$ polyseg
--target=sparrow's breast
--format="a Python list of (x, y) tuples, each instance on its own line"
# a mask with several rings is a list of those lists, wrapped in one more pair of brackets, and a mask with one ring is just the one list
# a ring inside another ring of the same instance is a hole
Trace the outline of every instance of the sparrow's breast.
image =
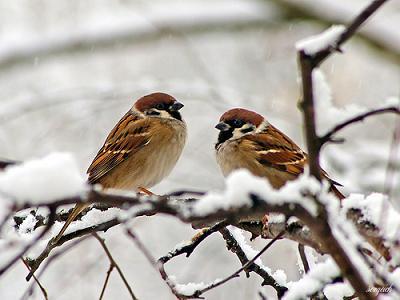
[(217, 162), (222, 172), (225, 177), (229, 175), (233, 171), (237, 169), (244, 168), (248, 169), (248, 166), (243, 164), (243, 160), (240, 154), (239, 143), (236, 139), (231, 141), (229, 140), (221, 144), (220, 144), (216, 150), (216, 154)]
[(149, 143), (121, 164), (121, 167), (115, 171), (119, 173), (112, 177), (115, 178), (114, 188), (137, 190), (138, 187), (150, 188), (155, 185), (168, 176), (177, 162), (181, 154), (185, 144), (186, 138), (186, 126), (184, 122), (172, 121), (158, 127), (156, 132), (152, 133)]

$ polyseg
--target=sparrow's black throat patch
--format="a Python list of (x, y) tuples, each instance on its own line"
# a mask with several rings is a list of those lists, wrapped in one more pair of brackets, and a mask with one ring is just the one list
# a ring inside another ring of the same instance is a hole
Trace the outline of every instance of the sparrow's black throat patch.
[(167, 110), (172, 117), (180, 121), (182, 121), (182, 117), (179, 111), (175, 111)]
[(218, 138), (218, 142), (216, 143), (215, 148), (217, 149), (219, 145), (223, 143), (229, 139), (233, 136), (233, 132), (234, 128), (230, 128), (229, 130), (224, 131), (220, 131)]

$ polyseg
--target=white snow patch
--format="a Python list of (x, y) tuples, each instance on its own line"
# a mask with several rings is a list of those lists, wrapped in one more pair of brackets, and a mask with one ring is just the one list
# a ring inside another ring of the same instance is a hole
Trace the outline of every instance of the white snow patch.
[(305, 208), (313, 215), (317, 215), (317, 206), (313, 200), (304, 195), (305, 191), (315, 194), (326, 190), (325, 184), (323, 186), (314, 178), (309, 176), (306, 171), (295, 180), (287, 182), (281, 189), (277, 190), (272, 187), (266, 179), (254, 176), (247, 170), (241, 169), (231, 173), (226, 180), (226, 188), (223, 193), (211, 192), (200, 199), (195, 205), (193, 210), (195, 215), (203, 216), (221, 209), (228, 209), (234, 207), (244, 207), (253, 205), (249, 195), (252, 194), (256, 195), (261, 199), (273, 205), (279, 205), (285, 203), (294, 203), (302, 205)]
[(290, 300), (305, 299), (309, 296), (322, 289), (325, 284), (340, 275), (340, 271), (335, 262), (329, 257), (325, 262), (320, 263), (313, 269), (312, 269), (306, 274), (300, 280), (296, 282), (288, 282), (288, 288), (289, 288), (288, 292), (284, 295), (283, 300)]
[[(328, 130), (329, 130), (339, 123), (354, 117), (360, 114), (367, 112), (370, 109), (359, 105), (353, 104), (346, 105), (345, 107), (336, 107), (333, 103), (331, 89), (327, 81), (323, 72), (319, 68), (315, 68), (312, 73), (313, 85), (313, 92), (315, 99), (315, 105), (317, 113), (316, 115), (317, 119), (317, 130), (319, 134), (323, 134)], [(378, 108), (396, 107), (400, 107), (400, 99), (397, 97), (390, 97), (383, 101), (382, 101)]]
[(282, 285), (286, 285), (287, 283), (287, 276), (283, 269), (277, 269), (272, 275), (272, 276), (278, 284)]
[(210, 283), (198, 282), (200, 283), (194, 283), (192, 282), (184, 284), (177, 283), (176, 276), (171, 275), (173, 276), (169, 276), (169, 279), (172, 284), (173, 282), (174, 288), (175, 286), (176, 291), (182, 295), (188, 296), (192, 295), (198, 290), (199, 290), (203, 289), (212, 284), (219, 282), (222, 279), (217, 279)]
[(368, 221), (374, 224), (384, 231), (384, 236), (389, 240), (394, 240), (397, 238), (400, 231), (400, 213), (391, 203), (386, 195), (379, 193), (373, 193), (367, 196), (360, 194), (350, 194), (347, 198), (342, 201), (343, 209), (346, 212), (351, 209), (359, 209), (363, 214), (363, 220)]
[(283, 214), (272, 213), (268, 215), (268, 223), (283, 223), (285, 220), (286, 219), (284, 214)]
[[(246, 257), (248, 260), (252, 260), (259, 252), (251, 247), (246, 241), (246, 240), (241, 230), (237, 228), (230, 226), (226, 227), (238, 243), (240, 247), (243, 251), (245, 253)], [(277, 283), (281, 285), (286, 285), (287, 281), (287, 276), (283, 270), (279, 269), (272, 273), (272, 270), (268, 267), (264, 265), (260, 257), (255, 260), (255, 264), (256, 264), (261, 268), (263, 269), (274, 278)]]
[(0, 192), (2, 198), (10, 198), (15, 201), (21, 202), (28, 201), (34, 204), (40, 202), (46, 202), (75, 196), (85, 191), (86, 187), (85, 178), (81, 176), (76, 162), (70, 153), (53, 153), (43, 158), (30, 160), (19, 165), (8, 166), (4, 171), (0, 173)]
[(320, 51), (325, 48), (329, 47), (336, 47), (336, 43), (339, 37), (346, 29), (346, 27), (342, 25), (334, 25), (329, 28), (321, 33), (301, 40), (296, 43), (296, 48), (298, 51), (303, 50), (307, 55), (312, 55)]
[(385, 103), (385, 107), (388, 106), (400, 107), (400, 98), (398, 97), (392, 96), (394, 97), (390, 97), (386, 99), (384, 103)]
[(323, 291), (326, 297), (330, 300), (341, 300), (345, 297), (348, 297), (354, 294), (354, 290), (346, 283), (333, 283), (335, 284), (330, 284), (325, 287)]
[(23, 234), (32, 232), (34, 231), (34, 227), (37, 222), (37, 221), (34, 215), (29, 213), (29, 214), (26, 215), (26, 217), (22, 223), (18, 228), (18, 232)]
[[(118, 217), (120, 213), (120, 208), (108, 208), (107, 210), (103, 211), (98, 209), (94, 209), (90, 210), (87, 214), (83, 216), (81, 220), (77, 220), (71, 223), (65, 231), (64, 235), (72, 232), (92, 226), (106, 222)], [(58, 222), (57, 220), (51, 229), (51, 236), (55, 236), (61, 229), (65, 222)]]
[(317, 68), (312, 71), (313, 87), (313, 91), (315, 99), (316, 112), (317, 122), (317, 130), (319, 134), (323, 134), (323, 133), (339, 123), (366, 111), (366, 109), (358, 105), (352, 104), (347, 105), (342, 108), (335, 107), (332, 100), (332, 95), (330, 87), (326, 79), (324, 73), (319, 69)]

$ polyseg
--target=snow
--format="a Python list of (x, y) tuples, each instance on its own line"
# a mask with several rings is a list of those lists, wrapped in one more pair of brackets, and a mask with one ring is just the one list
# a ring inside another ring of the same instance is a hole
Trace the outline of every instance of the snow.
[(290, 300), (305, 299), (309, 296), (322, 289), (324, 285), (340, 275), (340, 271), (335, 262), (329, 257), (325, 262), (320, 263), (313, 268), (298, 281), (296, 282), (289, 282), (288, 285), (289, 291), (281, 298), (284, 300)]
[(331, 129), (331, 128), (339, 123), (366, 111), (366, 109), (358, 105), (354, 104), (349, 104), (342, 108), (336, 107), (333, 103), (331, 90), (323, 72), (317, 68), (312, 71), (313, 87), (313, 91), (315, 99), (316, 114), (317, 124), (317, 129), (318, 133), (322, 134)]
[(0, 192), (2, 198), (10, 198), (14, 201), (21, 203), (25, 201), (29, 201), (33, 204), (41, 202), (48, 202), (64, 198), (72, 197), (78, 195), (86, 190), (86, 180), (81, 175), (79, 171), (78, 166), (71, 154), (65, 153), (53, 153), (41, 159), (35, 159), (22, 163), (24, 164), (10, 166), (5, 169), (5, 171), (0, 173)]
[[(91, 209), (87, 214), (83, 216), (81, 220), (74, 221), (69, 225), (64, 234), (64, 235), (72, 232), (92, 226), (106, 222), (118, 217), (121, 210), (118, 208), (109, 208), (104, 211), (97, 209)], [(65, 222), (56, 222), (51, 229), (51, 233), (52, 231), (51, 237), (56, 235), (61, 229)]]
[(170, 282), (175, 286), (176, 291), (182, 295), (190, 296), (191, 295), (198, 290), (199, 290), (203, 289), (212, 284), (219, 282), (222, 279), (217, 279), (212, 282), (207, 284), (203, 282), (195, 283), (192, 282), (184, 284), (177, 283), (176, 278), (176, 276), (170, 275), (169, 278)]
[(286, 218), (284, 214), (280, 214), (272, 213), (268, 215), (268, 223), (282, 223), (284, 222)]
[(26, 217), (22, 223), (18, 228), (19, 233), (21, 233), (23, 234), (32, 232), (34, 229), (35, 224), (36, 226), (37, 221), (34, 215), (29, 213)]
[[(251, 247), (246, 241), (246, 240), (241, 230), (235, 227), (229, 226), (227, 228), (232, 235), (238, 243), (245, 254), (248, 260), (252, 260), (259, 252)], [(284, 271), (279, 269), (274, 272), (268, 267), (266, 267), (263, 263), (261, 259), (261, 257), (260, 257), (256, 259), (254, 263), (258, 265), (259, 267), (263, 269), (270, 275), (274, 278), (277, 283), (282, 285), (286, 285), (287, 281), (287, 276)]]
[(334, 283), (326, 286), (323, 291), (325, 296), (330, 300), (341, 300), (354, 294), (354, 290), (347, 284), (349, 283)]
[[(169, 91), (185, 103), (184, 114), (190, 133), (185, 150), (173, 173), (154, 189), (159, 194), (180, 189), (222, 190), (224, 182), (215, 160), (212, 144), (217, 135), (213, 127), (223, 111), (235, 105), (247, 107), (263, 114), (282, 129), (300, 145), (302, 140), (300, 114), (295, 104), (298, 94), (296, 82), (296, 62), (293, 49), (296, 39), (323, 31), (322, 25), (308, 20), (293, 23), (278, 19), (274, 26), (266, 26), (272, 19), (257, 14), (266, 11), (258, 8), (267, 1), (240, 1), (255, 6), (254, 15), (240, 16), (242, 8), (231, 8), (236, 1), (226, 1), (226, 5), (205, 4), (199, 1), (159, 1), (144, 3), (150, 9), (143, 9), (137, 1), (92, 1), (76, 4), (45, 0), (41, 10), (33, 9), (23, 1), (3, 1), (2, 54), (16, 57), (21, 53), (32, 54), (36, 49), (55, 50), (54, 55), (40, 55), (37, 60), (29, 56), (15, 67), (5, 70), (1, 80), (2, 105), (0, 139), (2, 143), (0, 156), (22, 160), (60, 149), (74, 152), (83, 171), (93, 158), (108, 132), (136, 97), (155, 90)], [(388, 96), (398, 95), (399, 72), (397, 66), (383, 54), (356, 37), (345, 44), (345, 55), (336, 55), (323, 64), (332, 87), (333, 103), (341, 107), (355, 102), (361, 107), (379, 107)], [(332, 152), (327, 171), (350, 191), (376, 191), (383, 187), (391, 136), (392, 120), (384, 116), (378, 116), (363, 124), (344, 130), (342, 134), (355, 133), (342, 145), (331, 145), (323, 150), (322, 156)], [(62, 288), (63, 298), (92, 299), (97, 296), (107, 268), (107, 260), (96, 241), (90, 241), (77, 245), (76, 250), (62, 257), (45, 272), (43, 279), (49, 294), (56, 294)], [(120, 264), (136, 266), (122, 270), (134, 282), (133, 290), (143, 299), (171, 299), (171, 294), (157, 273), (150, 268), (147, 261), (124, 235), (123, 225), (106, 232), (107, 243)], [(207, 281), (232, 272), (232, 263), (237, 263), (236, 258), (222, 246), (220, 236), (207, 238), (207, 244), (189, 260), (182, 258), (173, 261), (166, 267), (184, 283)], [(156, 256), (166, 254), (177, 242), (189, 239), (193, 232), (189, 226), (163, 215), (135, 219), (135, 229)], [(333, 24), (346, 24), (370, 1), (362, 0), (290, 0), (300, 4), (308, 1), (309, 12), (317, 9), (326, 16), (338, 15), (341, 20), (333, 20)], [(249, 279), (235, 280), (212, 291), (209, 298), (256, 299), (260, 279), (253, 274)], [(290, 249), (291, 241), (283, 241), (275, 245), (284, 251), (267, 253), (262, 259), (268, 267), (284, 269), (292, 281), (296, 272), (295, 251)], [(0, 299), (20, 298), (27, 284), (24, 279), (26, 268), (20, 264), (1, 278)], [(149, 22), (138, 22), (137, 17), (160, 21), (164, 25), (193, 26), (194, 33), (184, 31), (185, 40), (168, 35), (160, 39), (152, 33), (157, 31)], [(380, 18), (389, 21), (388, 14), (398, 14), (399, 1), (390, 1), (361, 29), (376, 28)], [(394, 35), (400, 36), (398, 17), (392, 19), (393, 26), (376, 30), (377, 36), (387, 39), (399, 49), (399, 39), (389, 38)], [(126, 292), (119, 280), (110, 280), (107, 294), (110, 299), (125, 298)], [(64, 45), (77, 45), (81, 41), (94, 47), (78, 52), (73, 49), (58, 55)], [(205, 76), (191, 52), (191, 47), (205, 65)], [(239, 30), (223, 27), (240, 17)], [(213, 13), (211, 27), (197, 32), (198, 26), (208, 25), (208, 13)], [(276, 299), (276, 294), (271, 287), (265, 287), (267, 299)], [(351, 6), (356, 2), (358, 7), (349, 7), (346, 13), (332, 9), (338, 6)], [(41, 293), (36, 289), (33, 299), (41, 299)], [(331, 121), (329, 111), (320, 116)], [(271, 256), (271, 264), (267, 263), (266, 256)], [(195, 15), (195, 20), (190, 22), (190, 15)], [(335, 124), (327, 123), (327, 130)], [(96, 263), (101, 256), (104, 263)], [(214, 94), (223, 94), (221, 100)]]
[(373, 284), (374, 279), (374, 275), (371, 271), (369, 266), (366, 262), (365, 259), (358, 249), (368, 247), (367, 242), (359, 233), (352, 221), (348, 220), (346, 214), (346, 210), (341, 208), (341, 202), (337, 201), (330, 195), (324, 195), (318, 199), (324, 204), (328, 214), (328, 221), (333, 235), (347, 255), (351, 259), (353, 264), (360, 273), (366, 283)]
[(317, 35), (305, 38), (306, 39), (301, 40), (296, 43), (296, 48), (298, 51), (302, 50), (309, 55), (313, 55), (322, 50), (329, 47), (336, 47), (336, 43), (339, 37), (345, 30), (345, 26), (341, 25), (334, 25), (329, 28), (323, 32)]
[(388, 98), (384, 101), (385, 105), (384, 107), (392, 106), (396, 107), (400, 107), (400, 98), (398, 97), (393, 96)]
[(279, 205), (285, 203), (293, 203), (300, 204), (312, 214), (316, 216), (317, 210), (315, 202), (304, 195), (304, 191), (308, 191), (313, 194), (319, 193), (323, 189), (327, 190), (315, 178), (311, 177), (305, 172), (295, 180), (287, 182), (281, 189), (277, 190), (272, 187), (266, 179), (254, 176), (248, 170), (242, 169), (231, 173), (226, 180), (226, 187), (225, 191), (221, 193), (215, 192), (211, 192), (201, 198), (195, 205), (193, 211), (195, 215), (203, 216), (221, 209), (226, 210), (233, 207), (251, 207), (252, 201), (248, 195), (254, 194), (268, 203), (274, 205)]
[(400, 231), (400, 213), (391, 203), (386, 195), (379, 193), (373, 193), (367, 196), (360, 194), (349, 194), (351, 195), (342, 201), (343, 208), (346, 212), (351, 209), (360, 209), (363, 215), (363, 220), (370, 222), (379, 227), (383, 232), (385, 237), (389, 240), (393, 240), (398, 239), (398, 235)]
[[(312, 269), (318, 264), (318, 255), (316, 251), (313, 248), (306, 246), (305, 245), (304, 250), (307, 260), (308, 264), (311, 270)], [(305, 271), (303, 262), (301, 257), (299, 251), (296, 251), (297, 259), (297, 264), (299, 268), (300, 272), (300, 274), (305, 274)], [(308, 227), (307, 230), (309, 230)]]
[[(369, 108), (354, 104), (349, 104), (343, 107), (336, 107), (333, 103), (331, 89), (321, 69), (315, 68), (312, 73), (313, 85), (313, 95), (314, 93), (317, 121), (317, 131), (322, 134), (329, 130), (339, 123), (363, 113), (367, 112)], [(383, 108), (400, 105), (400, 99), (397, 97), (391, 96), (393, 97), (388, 97), (379, 103), (376, 108)]]

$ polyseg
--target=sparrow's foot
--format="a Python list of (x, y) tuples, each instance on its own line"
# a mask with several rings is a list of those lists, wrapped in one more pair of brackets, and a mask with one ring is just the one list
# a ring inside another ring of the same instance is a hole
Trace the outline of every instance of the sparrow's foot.
[(208, 231), (210, 227), (206, 227), (201, 229), (192, 237), (191, 241), (194, 242), (201, 238), (202, 238), (203, 235)]
[(143, 187), (138, 187), (138, 191), (144, 194), (151, 196), (156, 195), (153, 193), (147, 189)]
[(269, 225), (268, 227), (269, 217), (267, 213), (266, 216), (265, 214), (261, 221), (263, 225), (262, 229), (262, 233), (261, 234), (262, 238), (267, 238), (269, 235), (270, 237), (269, 232)]

